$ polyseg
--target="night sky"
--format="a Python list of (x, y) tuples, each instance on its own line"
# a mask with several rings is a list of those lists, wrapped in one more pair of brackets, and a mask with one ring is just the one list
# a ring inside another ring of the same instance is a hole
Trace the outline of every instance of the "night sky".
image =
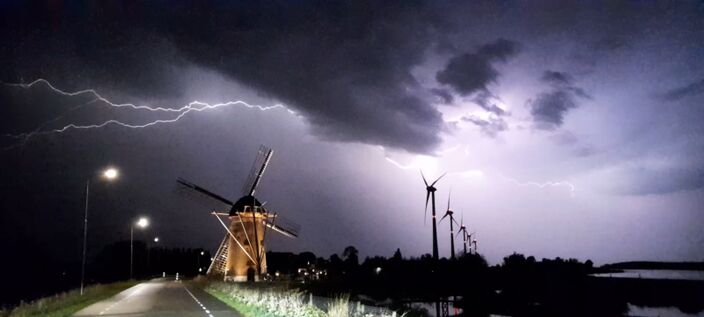
[[(302, 226), (300, 239), (272, 235), (268, 248), (278, 251), (311, 251), (325, 258), (354, 244), (363, 256), (392, 254), (399, 247), (405, 257), (431, 253), (431, 223), (423, 224), (425, 192), (419, 169), (430, 179), (449, 172), (438, 184), (438, 209), (443, 211), (451, 188), (453, 209), (477, 235), (479, 251), (493, 264), (514, 251), (541, 257), (592, 259), (597, 264), (629, 260), (704, 261), (704, 6), (701, 2), (531, 2), (345, 1), (285, 1), (257, 3), (191, 3), (187, 1), (48, 1), (32, 4), (9, 0), (0, 5), (0, 171), (0, 241), (7, 254), (77, 262), (81, 255), (84, 185), (91, 178), (89, 255), (111, 242), (129, 239), (129, 221), (142, 214), (151, 217), (153, 226), (137, 233), (140, 240), (159, 236), (165, 246), (217, 248), (225, 232), (204, 206), (174, 191), (176, 177), (183, 177), (232, 200), (237, 200), (260, 143), (275, 151), (256, 195), (271, 209)], [(120, 179), (108, 184), (97, 174), (108, 165), (120, 168)], [(440, 255), (449, 256), (448, 223), (440, 224)]]

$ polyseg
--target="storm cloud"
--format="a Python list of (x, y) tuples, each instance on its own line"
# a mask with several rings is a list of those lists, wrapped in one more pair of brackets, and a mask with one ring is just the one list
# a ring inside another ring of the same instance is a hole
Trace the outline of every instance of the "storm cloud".
[(442, 84), (449, 86), (462, 95), (469, 95), (473, 93), (487, 90), (487, 85), (497, 80), (500, 75), (498, 71), (494, 66), (494, 63), (503, 62), (518, 53), (519, 49), (518, 43), (505, 39), (499, 39), (493, 42), (483, 45), (476, 49), (476, 51), (464, 53), (451, 58), (443, 70), (439, 71), (436, 76), (437, 81)]
[(492, 116), (486, 119), (479, 118), (478, 116), (468, 116), (462, 117), (462, 121), (471, 123), (479, 127), (481, 132), (486, 136), (493, 138), (495, 138), (499, 133), (508, 129), (508, 124), (501, 118), (496, 116)]
[[(316, 2), (294, 3), (284, 1), (264, 4), (246, 3), (223, 4), (216, 9), (209, 6), (185, 9), (177, 5), (164, 7), (143, 3), (118, 16), (97, 14), (83, 16), (75, 12), (62, 12), (57, 20), (53, 12), (27, 9), (27, 15), (4, 16), (8, 22), (17, 21), (12, 34), (4, 32), (3, 36), (26, 44), (11, 49), (5, 46), (0, 52), (4, 60), (11, 60), (16, 65), (2, 74), (3, 81), (19, 81), (21, 76), (32, 74), (74, 82), (90, 77), (91, 85), (147, 99), (177, 98), (183, 89), (179, 74), (180, 67), (195, 65), (217, 71), (282, 102), (295, 109), (306, 119), (313, 134), (328, 140), (375, 144), (416, 152), (430, 152), (440, 143), (439, 133), (444, 124), (439, 113), (430, 103), (430, 94), (424, 92), (409, 71), (424, 60), (426, 48), (446, 26), (436, 21), (434, 10), (419, 2), (378, 3), (346, 2)], [(477, 52), (489, 59), (500, 59), (507, 54), (504, 42), (498, 42)], [(33, 20), (59, 21), (25, 25), (18, 20), (29, 19)], [(55, 64), (55, 56), (65, 56), (66, 63)], [(82, 29), (80, 37), (72, 32)], [(57, 41), (46, 41), (47, 36)]]
[(666, 92), (661, 96), (663, 100), (668, 101), (676, 101), (686, 97), (698, 95), (704, 93), (704, 79), (700, 80), (684, 86), (671, 89)]
[(535, 129), (552, 130), (559, 128), (563, 124), (565, 114), (570, 110), (578, 107), (580, 99), (590, 99), (591, 97), (581, 88), (574, 85), (571, 75), (566, 73), (548, 70), (542, 74), (541, 81), (548, 84), (553, 88), (549, 91), (540, 93), (534, 98), (527, 101)]

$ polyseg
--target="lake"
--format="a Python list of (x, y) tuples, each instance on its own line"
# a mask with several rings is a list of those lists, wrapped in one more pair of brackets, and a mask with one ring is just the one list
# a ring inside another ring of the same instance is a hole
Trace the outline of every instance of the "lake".
[(704, 271), (675, 270), (624, 270), (623, 272), (615, 273), (607, 273), (593, 274), (593, 276), (600, 277), (627, 278), (659, 279), (691, 280), (695, 280), (704, 281)]

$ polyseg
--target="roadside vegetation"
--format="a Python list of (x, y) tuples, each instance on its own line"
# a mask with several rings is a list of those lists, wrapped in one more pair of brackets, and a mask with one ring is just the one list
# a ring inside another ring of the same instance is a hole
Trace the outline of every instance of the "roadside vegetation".
[(73, 290), (48, 297), (43, 298), (27, 303), (22, 303), (18, 306), (12, 309), (4, 310), (0, 310), (0, 316), (5, 317), (32, 317), (36, 316), (49, 317), (59, 317), (70, 316), (82, 309), (96, 302), (109, 298), (126, 289), (136, 284), (136, 281), (127, 281), (108, 284), (100, 284), (90, 286), (84, 289), (84, 294), (80, 295), (79, 290)]
[(365, 306), (351, 304), (348, 295), (341, 295), (329, 300), (325, 305), (314, 305), (311, 297), (299, 290), (280, 286), (272, 286), (266, 287), (236, 283), (212, 282), (202, 282), (205, 291), (237, 310), (245, 317), (394, 317), (398, 315), (391, 311), (382, 309), (374, 312), (365, 311)]

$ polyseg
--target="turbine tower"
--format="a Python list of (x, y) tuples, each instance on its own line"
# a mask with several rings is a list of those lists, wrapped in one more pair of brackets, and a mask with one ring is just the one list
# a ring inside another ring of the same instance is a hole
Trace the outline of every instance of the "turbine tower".
[(426, 190), (427, 192), (426, 196), (425, 211), (425, 218), (427, 218), (427, 209), (428, 201), (432, 196), (432, 208), (433, 242), (433, 259), (438, 261), (438, 252), (437, 229), (436, 214), (435, 193), (437, 189), (434, 186), (441, 178), (445, 176), (445, 174), (442, 175), (429, 185), (421, 170), (421, 175), (426, 186)]
[(448, 202), (447, 209), (445, 215), (440, 219), (440, 223), (444, 219), (449, 216), (450, 222), (450, 231), (451, 253), (451, 259), (455, 259), (455, 255), (454, 234), (454, 228), (453, 223), (457, 223), (453, 216), (454, 212), (450, 209), (450, 203), (451, 191), (448, 197)]

